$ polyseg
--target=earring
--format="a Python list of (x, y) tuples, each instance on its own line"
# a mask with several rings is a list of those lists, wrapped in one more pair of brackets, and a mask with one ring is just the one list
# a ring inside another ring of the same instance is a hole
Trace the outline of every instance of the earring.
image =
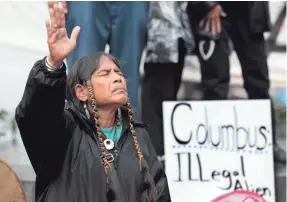
[(86, 115), (88, 118), (89, 120), (90, 118), (90, 114), (87, 108), (87, 106), (85, 102), (84, 105), (84, 110), (86, 114)]

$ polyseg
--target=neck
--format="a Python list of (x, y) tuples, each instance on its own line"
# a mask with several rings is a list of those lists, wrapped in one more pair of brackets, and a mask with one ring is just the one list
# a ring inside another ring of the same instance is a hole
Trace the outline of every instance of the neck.
[(114, 109), (98, 109), (99, 121), (100, 127), (107, 128), (109, 128), (113, 126), (115, 121), (115, 114), (116, 110)]

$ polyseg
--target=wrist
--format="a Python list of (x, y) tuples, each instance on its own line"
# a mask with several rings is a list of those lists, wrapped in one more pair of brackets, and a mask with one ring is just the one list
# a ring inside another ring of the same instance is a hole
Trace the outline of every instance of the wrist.
[(52, 57), (48, 56), (47, 58), (47, 62), (49, 66), (56, 69), (60, 68), (63, 64), (63, 61), (56, 61), (50, 58)]

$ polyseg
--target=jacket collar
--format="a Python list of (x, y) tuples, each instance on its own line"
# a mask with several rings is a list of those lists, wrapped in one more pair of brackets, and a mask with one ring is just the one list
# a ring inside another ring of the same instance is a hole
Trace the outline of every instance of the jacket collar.
[[(93, 132), (95, 131), (94, 123), (93, 120), (88, 119), (85, 114), (84, 114), (79, 110), (77, 106), (76, 106), (72, 103), (68, 101), (66, 101), (65, 106), (66, 109), (70, 111), (77, 120), (84, 126), (86, 130)], [(129, 129), (129, 121), (126, 115), (123, 112), (123, 132), (127, 132), (125, 131)], [(142, 121), (135, 120), (134, 123), (134, 127), (148, 128), (146, 127), (150, 126), (141, 122)]]

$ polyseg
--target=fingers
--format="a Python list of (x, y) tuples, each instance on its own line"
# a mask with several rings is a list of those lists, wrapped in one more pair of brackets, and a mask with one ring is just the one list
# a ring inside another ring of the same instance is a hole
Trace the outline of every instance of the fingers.
[(63, 7), (61, 3), (58, 10), (60, 14), (59, 13), (60, 17), (59, 21), (60, 20), (59, 28), (60, 27), (61, 28), (65, 28), (66, 27), (65, 24), (65, 12)]
[(50, 23), (50, 26), (53, 28), (57, 28), (57, 24), (55, 14), (54, 8), (49, 8)]
[(68, 12), (67, 2), (66, 1), (62, 1), (62, 4), (64, 9), (64, 13), (67, 14)]
[(50, 44), (54, 43), (58, 37), (59, 35), (59, 34), (55, 28), (51, 27), (49, 20), (47, 20), (45, 21), (47, 32), (47, 43)]
[(208, 19), (207, 18), (205, 26), (205, 30), (206, 32), (210, 32), (210, 29), (211, 21), (212, 20)]
[(58, 2), (56, 1), (48, 1), (48, 7), (49, 9), (54, 7), (52, 6)]
[[(219, 17), (217, 18), (207, 18), (203, 20), (200, 21), (199, 26), (202, 27), (204, 26), (205, 31), (206, 32), (211, 32), (211, 34), (215, 36), (217, 33), (221, 33), (222, 29), (221, 25), (221, 21)], [(206, 20), (205, 25), (204, 24), (204, 20), (205, 22)]]
[(67, 1), (59, 1), (61, 2), (55, 1), (48, 1), (48, 8), (53, 8), (54, 4), (61, 4), (64, 10), (64, 13), (67, 14), (68, 12), (68, 10)]
[(70, 40), (71, 39), (72, 40), (75, 45), (76, 45), (77, 38), (80, 32), (80, 27), (78, 26), (76, 26), (73, 30), (71, 34)]
[(46, 21), (45, 25), (46, 23), (47, 35), (47, 43), (49, 44), (53, 44), (59, 36), (59, 32), (58, 34), (57, 29), (52, 28), (50, 25), (50, 24), (49, 20), (46, 20)]
[(52, 34), (52, 29), (50, 28), (50, 24), (49, 20), (46, 20), (45, 22), (47, 31), (47, 35), (48, 39), (51, 38)]
[(58, 36), (57, 31), (59, 27), (58, 22), (59, 24), (58, 15), (58, 4), (54, 2), (48, 2), (49, 12), (50, 19), (50, 23), (46, 22), (47, 32), (48, 39), (48, 43), (52, 43), (56, 40)]
[(217, 27), (217, 21), (218, 20), (214, 19), (212, 20), (211, 21), (211, 32), (214, 37), (216, 35)]
[(48, 2), (49, 12), (50, 19), (52, 28), (65, 28), (65, 14), (63, 6), (57, 2)]
[(54, 7), (55, 19), (57, 27), (58, 28), (60, 28), (61, 24), (61, 14), (60, 9), (58, 4), (54, 4), (53, 9)]
[(228, 15), (222, 10), (220, 14), (222, 17), (226, 17)]
[(216, 29), (217, 33), (221, 33), (222, 29), (221, 28), (221, 21), (219, 17), (217, 21), (216, 19)]

